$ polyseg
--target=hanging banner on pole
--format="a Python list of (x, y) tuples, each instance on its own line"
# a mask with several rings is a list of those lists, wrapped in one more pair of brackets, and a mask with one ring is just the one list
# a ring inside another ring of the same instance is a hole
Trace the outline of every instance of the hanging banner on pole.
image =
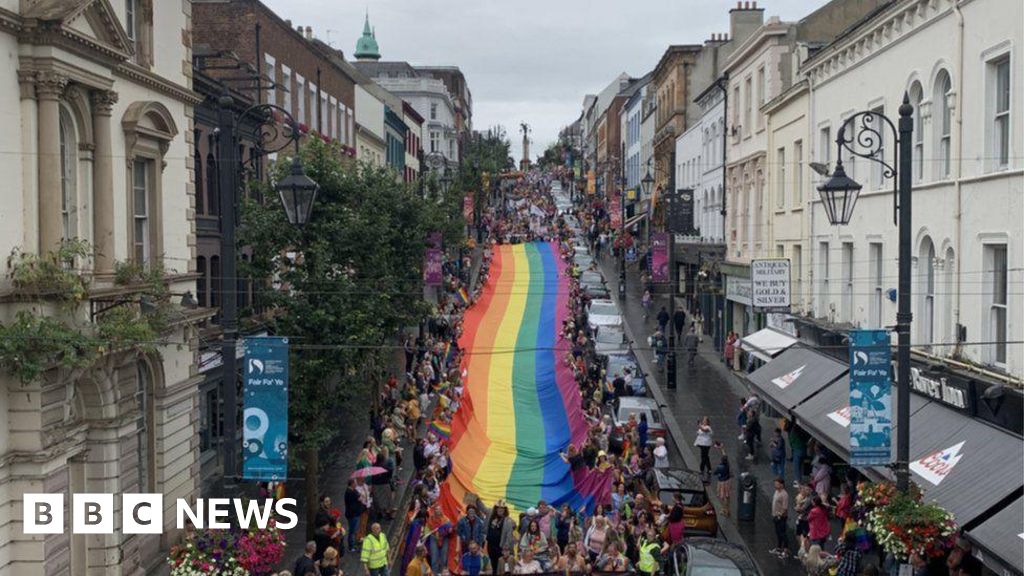
[(442, 265), (442, 250), (439, 248), (427, 248), (425, 252), (424, 275), (424, 283), (428, 286), (440, 286), (443, 280)]
[(587, 181), (586, 190), (588, 195), (592, 195), (596, 193), (596, 175), (594, 171), (590, 170), (587, 174)]
[(651, 278), (653, 283), (669, 283), (668, 243), (671, 237), (669, 233), (665, 232), (655, 232), (651, 238)]
[(850, 366), (849, 370), (850, 402), (849, 426), (850, 438), (851, 466), (871, 466), (886, 465), (891, 462), (892, 413), (891, 376), (891, 355), (890, 338), (887, 330), (851, 330), (849, 334), (850, 342)]
[(621, 192), (612, 192), (609, 204), (609, 215), (611, 228), (617, 232), (619, 231), (622, 225), (622, 196)]
[(288, 338), (265, 336), (261, 337), (245, 337), (244, 342), (244, 401), (243, 424), (243, 480), (278, 481), (287, 479), (289, 351)]

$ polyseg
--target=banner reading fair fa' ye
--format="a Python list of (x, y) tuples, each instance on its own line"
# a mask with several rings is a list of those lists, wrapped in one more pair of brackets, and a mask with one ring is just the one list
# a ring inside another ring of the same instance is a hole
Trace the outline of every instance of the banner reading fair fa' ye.
[(888, 465), (891, 459), (892, 408), (891, 385), (891, 354), (889, 333), (884, 330), (851, 330), (850, 335), (850, 364), (849, 375), (850, 397), (850, 437), (851, 465), (858, 466)]
[(244, 357), (243, 478), (247, 480), (283, 480), (287, 478), (288, 409), (289, 353), (287, 337), (247, 337), (244, 341)]

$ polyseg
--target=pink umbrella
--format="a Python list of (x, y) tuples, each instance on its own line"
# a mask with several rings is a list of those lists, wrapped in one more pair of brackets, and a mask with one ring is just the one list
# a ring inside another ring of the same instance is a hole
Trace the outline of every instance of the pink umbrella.
[(386, 468), (374, 466), (369, 466), (357, 470), (351, 474), (350, 478), (366, 478), (385, 473), (388, 472)]

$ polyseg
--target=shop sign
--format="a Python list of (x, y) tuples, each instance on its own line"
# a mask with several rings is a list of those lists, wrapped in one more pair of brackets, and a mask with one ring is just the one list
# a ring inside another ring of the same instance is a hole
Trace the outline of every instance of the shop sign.
[(951, 472), (962, 457), (961, 450), (966, 442), (962, 441), (953, 446), (926, 456), (910, 464), (910, 470), (935, 486), (939, 485)]
[(926, 377), (919, 368), (912, 367), (910, 370), (911, 374), (911, 388), (916, 392), (960, 410), (967, 410), (969, 406), (967, 391), (948, 382), (947, 378), (941, 376), (938, 380)]
[(776, 258), (774, 259), (758, 259), (751, 262), (752, 305), (756, 310), (765, 312), (788, 313), (791, 305), (790, 288), (790, 260), (786, 258)]
[(734, 277), (736, 276), (726, 276), (726, 299), (746, 305), (750, 305), (751, 301), (751, 283), (749, 279)]
[(892, 420), (891, 367), (892, 358), (889, 333), (885, 330), (853, 330), (849, 332), (850, 342), (849, 386), (850, 410), (849, 443), (851, 455), (850, 464), (856, 466), (871, 466), (888, 464), (891, 460)]

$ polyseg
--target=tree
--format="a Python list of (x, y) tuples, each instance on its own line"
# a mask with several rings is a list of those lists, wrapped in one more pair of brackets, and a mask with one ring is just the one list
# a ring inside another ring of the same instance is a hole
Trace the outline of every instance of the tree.
[[(237, 245), (250, 247), (253, 255), (242, 271), (254, 278), (273, 279), (277, 289), (267, 289), (265, 300), (271, 310), (269, 323), (274, 334), (289, 336), (291, 344), (289, 413), (291, 454), (303, 454), (309, 504), (315, 506), (318, 487), (319, 452), (338, 431), (334, 423), (350, 398), (371, 388), (366, 375), (370, 366), (388, 366), (392, 350), (385, 345), (405, 326), (417, 323), (428, 311), (422, 297), (422, 268), (427, 236), (436, 230), (449, 235), (445, 205), (429, 195), (425, 198), (397, 181), (391, 171), (362, 164), (343, 166), (331, 145), (312, 138), (300, 152), (307, 174), (320, 185), (310, 221), (302, 228), (289, 225), (279, 202), (246, 202)], [(280, 178), (291, 162), (281, 161), (276, 166)]]

